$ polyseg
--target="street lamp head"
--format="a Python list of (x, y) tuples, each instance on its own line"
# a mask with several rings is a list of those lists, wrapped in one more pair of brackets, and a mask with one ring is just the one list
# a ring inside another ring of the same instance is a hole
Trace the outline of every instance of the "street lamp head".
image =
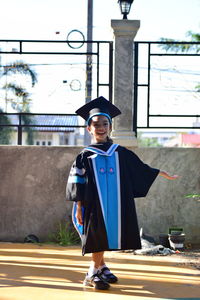
[(134, 0), (118, 0), (119, 6), (120, 4), (120, 9), (123, 16), (123, 19), (127, 19), (127, 15), (129, 14), (131, 7), (132, 4)]

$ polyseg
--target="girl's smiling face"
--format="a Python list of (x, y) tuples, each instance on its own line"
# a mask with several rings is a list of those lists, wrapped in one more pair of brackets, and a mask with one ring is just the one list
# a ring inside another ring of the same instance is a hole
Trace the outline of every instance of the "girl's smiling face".
[(91, 119), (90, 124), (87, 128), (89, 132), (93, 137), (94, 142), (98, 143), (101, 142), (106, 142), (107, 140), (107, 136), (108, 138), (112, 128), (112, 127), (107, 117), (103, 115), (97, 115), (99, 116), (95, 116)]

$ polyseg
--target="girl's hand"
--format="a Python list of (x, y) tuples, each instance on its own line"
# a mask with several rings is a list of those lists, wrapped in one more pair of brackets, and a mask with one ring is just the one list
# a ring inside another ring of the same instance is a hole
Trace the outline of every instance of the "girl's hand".
[(170, 175), (166, 172), (165, 171), (161, 171), (160, 170), (159, 175), (169, 180), (174, 180), (178, 178), (180, 177), (177, 175)]
[(75, 216), (77, 220), (79, 225), (83, 225), (82, 212), (82, 211), (81, 207), (77, 205), (76, 216)]

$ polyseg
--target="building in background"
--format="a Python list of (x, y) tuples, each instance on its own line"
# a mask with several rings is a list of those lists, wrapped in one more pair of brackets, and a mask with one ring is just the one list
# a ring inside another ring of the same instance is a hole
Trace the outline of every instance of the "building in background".
[(139, 147), (194, 147), (192, 148), (200, 147), (200, 135), (197, 131), (185, 133), (181, 132), (178, 132), (174, 130), (175, 131), (167, 131), (163, 132), (159, 131), (147, 131), (149, 132), (143, 131), (138, 133), (138, 143)]
[(200, 146), (200, 134), (194, 133), (178, 133), (175, 137), (171, 138), (168, 142), (166, 142), (165, 146), (168, 147), (188, 147), (199, 148)]
[[(78, 116), (64, 116), (40, 115), (36, 115), (32, 117), (31, 124), (36, 126), (30, 127), (33, 137), (33, 145), (42, 146), (47, 146), (68, 145), (77, 145), (80, 138), (80, 129), (76, 127), (72, 127), (78, 125)], [(18, 117), (15, 115), (9, 115), (9, 118), (13, 127), (12, 136), (10, 143), (12, 145), (16, 145), (17, 143), (18, 128), (13, 126), (18, 124)], [(22, 136), (22, 145), (27, 145), (27, 137), (28, 133), (23, 129)]]

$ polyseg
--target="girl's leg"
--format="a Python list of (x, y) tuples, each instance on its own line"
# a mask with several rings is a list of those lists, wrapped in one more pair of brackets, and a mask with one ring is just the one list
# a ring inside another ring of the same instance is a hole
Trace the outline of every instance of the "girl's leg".
[(99, 273), (98, 272), (98, 270), (100, 266), (101, 262), (103, 258), (104, 252), (94, 252), (96, 253), (92, 253), (92, 258), (90, 266), (88, 272), (88, 276), (91, 277), (95, 274)]
[(100, 267), (102, 266), (105, 265), (104, 256), (103, 256), (100, 262), (99, 268)]
[(103, 258), (104, 252), (95, 252), (97, 253), (92, 253), (92, 259), (90, 267), (83, 283), (85, 287), (86, 286), (92, 286), (96, 288), (94, 289), (105, 290), (109, 289), (110, 286), (108, 282), (104, 281), (101, 277), (100, 278), (98, 272), (100, 264), (101, 263)]
[(102, 264), (103, 261), (104, 263), (104, 257), (103, 259), (104, 253), (105, 252), (94, 252), (96, 253), (92, 253), (92, 264), (97, 270)]

